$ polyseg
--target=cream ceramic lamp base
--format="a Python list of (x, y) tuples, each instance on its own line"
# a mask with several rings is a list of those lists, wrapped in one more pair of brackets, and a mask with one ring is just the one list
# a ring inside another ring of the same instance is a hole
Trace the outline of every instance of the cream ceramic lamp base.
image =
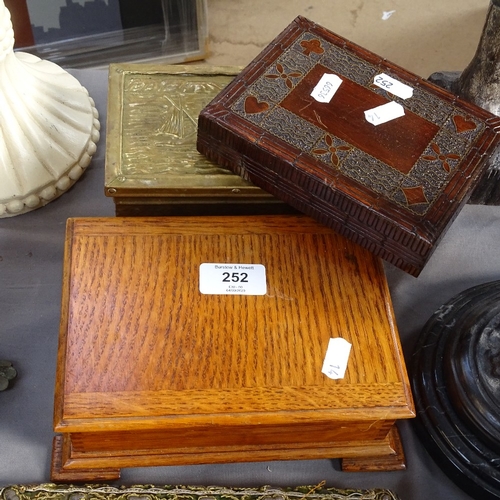
[(99, 139), (100, 124), (94, 102), (76, 78), (55, 64), (26, 53), (14, 52), (14, 35), (9, 11), (2, 0), (0, 0), (0, 217), (8, 217), (25, 213), (45, 205), (69, 189), (80, 177), (90, 162)]

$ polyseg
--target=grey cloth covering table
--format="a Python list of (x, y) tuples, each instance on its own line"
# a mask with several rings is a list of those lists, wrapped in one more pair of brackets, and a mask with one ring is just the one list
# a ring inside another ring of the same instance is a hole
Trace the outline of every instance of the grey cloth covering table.
[[(16, 483), (48, 482), (53, 434), (52, 418), (55, 369), (58, 334), (65, 225), (67, 218), (81, 216), (114, 216), (114, 201), (104, 196), (104, 164), (106, 135), (107, 69), (72, 70), (94, 99), (100, 114), (101, 138), (96, 155), (81, 179), (66, 193), (43, 208), (24, 215), (0, 220), (0, 358), (12, 361), (19, 374), (11, 388), (0, 393), (0, 487)], [(291, 461), (256, 463), (123, 469), (120, 484), (168, 484), (217, 485), (238, 487), (263, 485), (290, 486), (319, 483), (325, 479), (327, 486), (364, 488), (381, 487), (393, 489), (404, 500), (422, 500), (432, 498), (443, 500), (465, 500), (470, 498), (445, 476), (424, 449), (416, 436), (411, 421), (399, 423), (407, 459), (407, 471), (376, 473), (341, 473), (337, 460)], [(464, 289), (487, 281), (500, 279), (500, 207), (467, 205), (452, 225), (421, 275), (416, 279), (387, 264), (386, 269), (405, 356), (409, 361), (416, 338), (427, 319), (439, 306)]]

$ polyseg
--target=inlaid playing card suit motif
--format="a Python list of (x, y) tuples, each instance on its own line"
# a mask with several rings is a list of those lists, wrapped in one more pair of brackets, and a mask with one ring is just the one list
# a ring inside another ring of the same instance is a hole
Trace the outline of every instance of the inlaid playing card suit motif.
[[(202, 112), (199, 119), (198, 150), (291, 205), (325, 223), (413, 275), (419, 274), (440, 239), (486, 168), (487, 160), (497, 146), (500, 119), (473, 105), (464, 102), (429, 83), (303, 18), (299, 17), (280, 35), (233, 81), (228, 90), (214, 99)], [(365, 112), (392, 102), (404, 107), (404, 115), (376, 126), (366, 119)], [(328, 103), (316, 99), (312, 90), (328, 74), (341, 78), (341, 85)], [(375, 81), (382, 73), (408, 89), (410, 97), (397, 95), (388, 87), (382, 87)]]

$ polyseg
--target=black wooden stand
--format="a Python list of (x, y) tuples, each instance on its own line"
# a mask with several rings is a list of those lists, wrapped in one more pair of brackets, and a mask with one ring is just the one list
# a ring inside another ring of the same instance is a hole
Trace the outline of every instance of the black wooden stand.
[(412, 362), (412, 382), (417, 414), (416, 425), (418, 434), (426, 448), (439, 465), (459, 487), (478, 500), (500, 499), (500, 380), (500, 280), (473, 287), (461, 293), (442, 306), (427, 322), (418, 340)]

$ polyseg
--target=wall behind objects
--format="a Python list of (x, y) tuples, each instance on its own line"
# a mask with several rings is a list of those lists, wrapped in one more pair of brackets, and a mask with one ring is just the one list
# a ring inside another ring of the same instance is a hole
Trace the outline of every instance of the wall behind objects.
[(302, 15), (332, 31), (423, 77), (427, 77), (435, 71), (456, 71), (463, 70), (475, 53), (486, 17), (490, 0), (285, 0), (208, 0), (210, 52), (207, 62), (218, 65), (246, 65), (280, 32), (298, 15)]

